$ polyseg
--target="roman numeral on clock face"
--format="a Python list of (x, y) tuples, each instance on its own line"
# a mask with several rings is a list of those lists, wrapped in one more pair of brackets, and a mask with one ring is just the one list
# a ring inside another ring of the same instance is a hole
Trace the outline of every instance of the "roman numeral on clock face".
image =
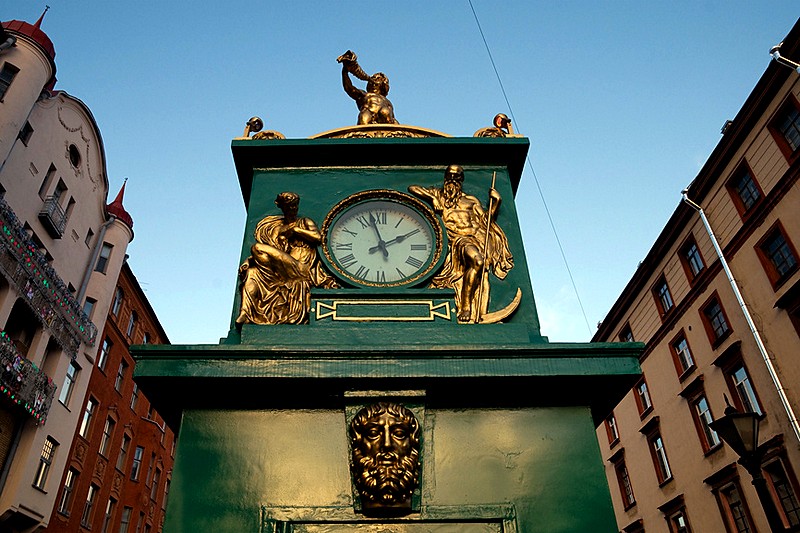
[(357, 260), (353, 254), (352, 253), (341, 257), (339, 260), (343, 268), (347, 269), (351, 266), (357, 263)]
[(335, 243), (335, 249), (338, 250), (343, 250), (352, 251), (352, 243)]
[(355, 276), (362, 279), (366, 279), (370, 269), (369, 268), (365, 268), (363, 265), (359, 265), (357, 272), (356, 270)]
[(423, 264), (423, 262), (417, 258), (412, 256), (409, 256), (406, 260), (405, 262), (415, 268), (420, 268)]
[(413, 251), (423, 251), (427, 250), (427, 245), (425, 244), (411, 244), (410, 248), (412, 252)]

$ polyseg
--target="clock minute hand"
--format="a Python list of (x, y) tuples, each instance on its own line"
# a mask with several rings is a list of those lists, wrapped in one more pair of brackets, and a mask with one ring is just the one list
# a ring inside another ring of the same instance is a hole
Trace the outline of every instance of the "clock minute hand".
[[(397, 243), (401, 242), (410, 236), (417, 234), (421, 230), (417, 229), (412, 230), (412, 231), (405, 234), (399, 235), (392, 239), (383, 243), (384, 247)], [(369, 253), (373, 253), (380, 248), (376, 246), (369, 249)]]

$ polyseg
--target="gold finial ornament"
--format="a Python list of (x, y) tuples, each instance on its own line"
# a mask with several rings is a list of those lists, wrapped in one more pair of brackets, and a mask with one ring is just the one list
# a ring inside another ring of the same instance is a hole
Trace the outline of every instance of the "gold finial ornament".
[(237, 325), (248, 323), (255, 324), (299, 324), (307, 322), (310, 305), (310, 287), (317, 286), (329, 288), (335, 285), (333, 278), (326, 274), (320, 265), (316, 249), (323, 239), (313, 219), (297, 217), (300, 198), (295, 192), (283, 192), (276, 197), (275, 204), (284, 214), (267, 216), (258, 223), (255, 230), (255, 243), (251, 248), (251, 254), (239, 268), (241, 299), (240, 312), (236, 320)]
[(252, 116), (247, 122), (243, 133), (243, 137), (249, 137), (251, 132), (256, 133), (263, 129), (264, 124), (261, 118), (256, 116)]
[[(393, 107), (387, 96), (389, 91), (389, 81), (385, 74), (379, 72), (369, 76), (358, 63), (356, 54), (349, 50), (337, 58), (337, 62), (342, 63), (342, 81), (344, 90), (356, 103), (359, 110), (358, 125), (373, 124), (399, 124), (394, 116)], [(349, 74), (353, 74), (357, 78), (367, 82), (366, 91), (356, 88), (352, 83)]]
[(401, 515), (411, 511), (411, 496), (419, 481), (420, 426), (414, 414), (403, 405), (389, 402), (380, 402), (363, 407), (351, 421), (350, 431), (352, 454), (351, 469), (355, 486), (360, 496), (364, 513)]
[(445, 171), (443, 188), (413, 185), (408, 188), (409, 192), (431, 203), (435, 212), (441, 217), (449, 240), (449, 250), (440, 273), (432, 279), (431, 287), (440, 288), (454, 288), (456, 295), (457, 318), (460, 323), (487, 323), (498, 322), (513, 312), (519, 304), (521, 296), (519, 289), (512, 303), (500, 312), (488, 313), (490, 283), (488, 276), (490, 272), (499, 279), (504, 279), (513, 266), (513, 258), (504, 232), (495, 222), (501, 200), (500, 194), (494, 187), (494, 179), (489, 191), (489, 206), (485, 211), (477, 197), (463, 193), (462, 186), (465, 178), (463, 169), (457, 165), (450, 165)]
[[(269, 140), (280, 139), (285, 139), (285, 136), (279, 132), (270, 130), (262, 131), (264, 125), (263, 121), (260, 117), (254, 116), (247, 121), (242, 137), (239, 139), (246, 139), (261, 140), (265, 139)], [(251, 133), (255, 134), (251, 138)]]
[(507, 115), (500, 113), (494, 117), (493, 122), (494, 126), (480, 129), (475, 132), (474, 137), (497, 137), (516, 136), (513, 129), (511, 120)]

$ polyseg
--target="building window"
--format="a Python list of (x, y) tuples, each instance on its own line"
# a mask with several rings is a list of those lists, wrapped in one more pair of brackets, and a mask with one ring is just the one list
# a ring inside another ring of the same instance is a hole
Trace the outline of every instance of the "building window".
[(651, 455), (653, 461), (659, 484), (662, 485), (672, 479), (672, 474), (669, 463), (663, 440), (656, 425), (655, 431), (650, 432), (647, 438)]
[(117, 501), (113, 498), (110, 497), (107, 504), (104, 516), (102, 529), (102, 533), (109, 533), (110, 524), (111, 524)]
[(131, 480), (137, 481), (139, 477), (144, 450), (144, 448), (138, 445), (135, 450), (132, 464), (131, 475)]
[(23, 127), (20, 131), (18, 135), (19, 140), (26, 146), (28, 146), (29, 141), (34, 131), (30, 123), (26, 121), (25, 125)]
[(795, 528), (800, 525), (800, 503), (798, 503), (797, 494), (794, 480), (790, 479), (784, 466), (782, 460), (778, 459), (767, 464), (765, 464), (763, 468), (766, 474), (767, 481), (778, 508), (787, 527)]
[(743, 363), (739, 362), (730, 367), (726, 374), (726, 378), (733, 397), (735, 406), (742, 412), (754, 412), (760, 415), (763, 414), (760, 407), (755, 390), (753, 386), (746, 368)]
[(19, 72), (19, 68), (11, 64), (6, 62), (3, 66), (2, 70), (0, 70), (0, 101), (2, 101), (15, 76)]
[(124, 473), (125, 464), (127, 455), (131, 442), (131, 438), (128, 434), (124, 434), (123, 437), (119, 454), (117, 459), (116, 468)]
[(38, 194), (43, 201), (46, 197), (46, 194), (50, 184), (55, 176), (57, 171), (56, 167), (51, 163), (47, 172), (41, 184), (39, 189)]
[(78, 168), (80, 164), (81, 160), (81, 156), (80, 151), (75, 144), (70, 144), (68, 148), (68, 157), (71, 164), (74, 168)]
[(45, 440), (41, 453), (38, 467), (33, 482), (33, 486), (44, 491), (45, 486), (56, 448), (58, 444), (55, 440), (48, 436)]
[(87, 529), (91, 529), (91, 523), (93, 515), (93, 510), (97, 496), (97, 493), (99, 489), (95, 484), (91, 484), (88, 490), (81, 519), (81, 525)]
[(620, 332), (619, 337), (620, 342), (634, 342), (634, 339), (630, 325), (626, 324)]
[(113, 246), (110, 244), (104, 242), (100, 251), (100, 253), (96, 264), (95, 271), (102, 273), (106, 273), (107, 268), (109, 260), (112, 250)]
[(701, 315), (706, 330), (713, 347), (717, 347), (731, 332), (725, 313), (715, 293), (707, 303), (702, 308)]
[(67, 472), (57, 510), (61, 514), (69, 517), (73, 492), (76, 484), (78, 473), (75, 469), (69, 468)]
[(610, 416), (605, 419), (605, 425), (610, 446), (616, 444), (619, 440), (619, 435), (616, 420), (613, 412)]
[(797, 253), (792, 244), (787, 238), (783, 230), (782, 225), (778, 222), (768, 231), (763, 239), (759, 243), (756, 248), (757, 253), (764, 267), (768, 277), (773, 287), (777, 287), (797, 270)]
[(800, 146), (800, 112), (798, 109), (797, 101), (791, 95), (789, 100), (783, 107), (777, 115), (775, 120), (771, 123), (769, 129), (775, 138), (777, 143), (787, 159), (791, 159)]
[(138, 386), (139, 385), (134, 382), (133, 387), (131, 398), (130, 406), (132, 410), (135, 410), (137, 404), (138, 398)]
[(80, 368), (75, 362), (70, 362), (59, 396), (59, 400), (63, 405), (68, 406), (71, 395), (75, 385)]
[(696, 242), (692, 236), (681, 246), (679, 254), (680, 260), (683, 267), (689, 280), (692, 281), (704, 270), (705, 264)]
[(149, 333), (145, 332), (143, 335), (142, 344), (146, 345), (151, 343), (151, 338)]
[(115, 390), (119, 392), (121, 389), (128, 366), (124, 359), (120, 363), (115, 382)]
[(105, 337), (99, 353), (98, 362), (98, 368), (104, 371), (108, 362), (109, 357), (110, 353), (113, 343), (108, 337)]
[(667, 283), (665, 277), (662, 275), (656, 283), (652, 290), (660, 316), (663, 317), (675, 306)]
[(171, 483), (171, 479), (167, 477), (165, 484), (164, 492), (164, 496), (162, 502), (162, 509), (166, 509), (169, 496), (170, 487)]
[(132, 334), (134, 330), (137, 320), (137, 315), (135, 311), (132, 311), (129, 320), (127, 328), (126, 333), (129, 338), (132, 337)]
[(92, 318), (92, 313), (96, 303), (95, 299), (87, 297), (84, 304), (83, 308), (83, 312), (86, 317), (90, 319)]
[(93, 230), (90, 227), (87, 231), (84, 241), (87, 247), (90, 247), (94, 234)]
[(90, 428), (92, 419), (96, 410), (98, 404), (96, 400), (90, 397), (87, 402), (86, 406), (79, 430), (79, 435), (87, 439)]
[(113, 434), (116, 422), (112, 417), (108, 417), (105, 424), (99, 452), (101, 455), (106, 456), (109, 448), (110, 442), (113, 438)]
[(643, 376), (640, 381), (635, 385), (634, 390), (635, 394), (634, 395), (640, 416), (643, 417), (652, 410), (652, 404), (648, 389), (647, 384)]
[(150, 497), (151, 497), (151, 500), (156, 500), (159, 485), (161, 476), (161, 468), (156, 468), (154, 474)]
[(118, 287), (115, 293), (114, 299), (112, 305), (112, 314), (115, 316), (119, 316), (119, 312), (124, 298), (124, 292), (122, 288)]
[(148, 486), (151, 484), (152, 478), (153, 469), (155, 464), (156, 456), (155, 452), (154, 452), (152, 453), (151, 454), (151, 459), (149, 463), (148, 468), (145, 484)]
[(723, 516), (729, 528), (737, 533), (750, 533), (754, 530), (748, 508), (741, 495), (738, 485), (733, 483), (724, 487), (719, 490), (720, 499), (723, 507)]
[(127, 533), (129, 528), (132, 512), (132, 508), (126, 506), (123, 510), (120, 521), (119, 533)]
[(714, 421), (705, 393), (701, 392), (690, 400), (693, 419), (699, 435), (703, 451), (706, 452), (719, 446), (721, 442), (716, 432), (710, 427), (710, 423)]
[(759, 201), (763, 195), (759, 186), (753, 177), (753, 173), (744, 162), (727, 183), (726, 186), (740, 215), (743, 216), (749, 212)]
[(691, 529), (686, 511), (683, 494), (681, 494), (658, 508), (664, 515), (670, 533), (691, 533)]
[(687, 516), (686, 517), (685, 509), (682, 509), (668, 517), (668, 522), (670, 530), (670, 533), (691, 533), (691, 529), (690, 529)]
[(679, 334), (671, 341), (670, 346), (674, 364), (679, 377), (684, 377), (690, 373), (695, 367), (695, 363), (687, 340), (682, 329)]
[(624, 449), (620, 449), (610, 460), (613, 464), (623, 504), (624, 509), (627, 510), (636, 505), (636, 502), (631, 482), (624, 458)]

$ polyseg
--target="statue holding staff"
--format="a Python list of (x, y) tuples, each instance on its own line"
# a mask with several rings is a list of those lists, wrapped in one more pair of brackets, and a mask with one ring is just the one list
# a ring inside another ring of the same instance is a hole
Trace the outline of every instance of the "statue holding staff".
[[(445, 226), (449, 241), (449, 251), (441, 272), (433, 278), (431, 286), (441, 288), (453, 288), (456, 293), (457, 320), (462, 323), (487, 323), (489, 295), (489, 272), (502, 280), (513, 267), (513, 259), (505, 234), (495, 222), (501, 199), (500, 195), (492, 186), (489, 191), (490, 200), (486, 211), (476, 197), (463, 192), (464, 171), (459, 165), (450, 165), (445, 171), (443, 188), (428, 188), (417, 185), (409, 186), (409, 192), (431, 203), (435, 212), (440, 215)], [(514, 307), (520, 303), (516, 297)]]

